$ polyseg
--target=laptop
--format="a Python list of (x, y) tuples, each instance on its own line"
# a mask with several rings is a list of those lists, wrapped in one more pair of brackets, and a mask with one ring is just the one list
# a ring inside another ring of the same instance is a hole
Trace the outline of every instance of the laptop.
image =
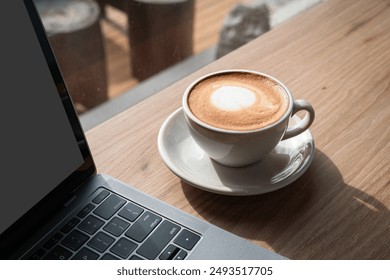
[(0, 13), (0, 31), (2, 35), (0, 54), (2, 79), (1, 123), (2, 133), (1, 140), (2, 176), (0, 203), (0, 259), (47, 259), (51, 260), (76, 259), (182, 260), (191, 259), (283, 259), (284, 257), (267, 250), (145, 194), (107, 175), (97, 173), (89, 148), (80, 124), (33, 1), (5, 1)]

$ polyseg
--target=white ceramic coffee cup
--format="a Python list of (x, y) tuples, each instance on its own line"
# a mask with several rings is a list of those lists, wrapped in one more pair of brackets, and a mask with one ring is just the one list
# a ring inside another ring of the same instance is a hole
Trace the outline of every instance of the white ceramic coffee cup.
[[(276, 147), (279, 142), (295, 136), (301, 133), (310, 127), (314, 120), (315, 114), (314, 110), (310, 103), (304, 100), (294, 100), (292, 95), (288, 88), (281, 82), (272, 76), (256, 71), (236, 69), (214, 72), (201, 77), (188, 86), (184, 93), (182, 100), (182, 106), (186, 121), (191, 135), (197, 144), (208, 154), (210, 158), (219, 163), (227, 166), (236, 167), (246, 166), (251, 164), (260, 160)], [(195, 85), (196, 85), (208, 77), (233, 72), (240, 72), (249, 73), (266, 77), (274, 81), (284, 89), (289, 103), (288, 108), (284, 115), (276, 122), (263, 128), (247, 131), (243, 131), (224, 129), (212, 126), (198, 119), (191, 111), (188, 104), (188, 97)], [(292, 127), (288, 126), (290, 118), (299, 111), (306, 111), (305, 117)]]

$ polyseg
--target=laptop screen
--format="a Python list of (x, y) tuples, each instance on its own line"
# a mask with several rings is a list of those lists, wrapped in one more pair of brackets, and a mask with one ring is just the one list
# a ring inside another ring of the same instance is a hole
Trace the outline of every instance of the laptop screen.
[[(30, 210), (36, 210), (38, 203), (50, 197), (51, 203), (45, 205), (45, 211), (50, 210), (58, 196), (71, 192), (91, 173), (92, 162), (86, 142), (52, 53), (50, 49), (40, 21), (34, 8), (30, 1), (26, 1), (26, 6), (20, 1), (8, 1), (0, 11), (0, 33), (2, 37), (0, 47), (1, 89), (0, 118), (2, 133), (0, 141), (2, 164), (2, 179), (0, 201), (0, 235), (13, 225)], [(40, 219), (39, 214), (30, 215), (34, 219)]]

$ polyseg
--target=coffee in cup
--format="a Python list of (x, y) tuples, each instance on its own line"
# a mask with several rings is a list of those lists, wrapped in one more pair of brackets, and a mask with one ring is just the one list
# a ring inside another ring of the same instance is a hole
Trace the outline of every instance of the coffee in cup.
[(188, 98), (188, 104), (191, 111), (198, 119), (212, 126), (219, 128), (228, 130), (249, 131), (263, 128), (276, 122), (286, 113), (289, 104), (289, 100), (286, 92), (283, 87), (270, 78), (251, 73), (241, 72), (232, 72), (230, 73), (223, 73), (205, 78), (193, 87), (189, 93)]
[[(312, 124), (315, 115), (311, 104), (304, 100), (294, 100), (290, 92), (286, 86), (274, 77), (263, 73), (247, 70), (225, 70), (212, 73), (202, 77), (192, 83), (185, 91), (182, 101), (183, 110), (190, 133), (197, 144), (215, 161), (221, 164), (233, 167), (245, 166), (260, 160), (270, 152), (281, 141), (295, 136), (303, 132)], [(288, 125), (291, 116), (302, 110), (307, 111), (305, 117), (292, 127)]]

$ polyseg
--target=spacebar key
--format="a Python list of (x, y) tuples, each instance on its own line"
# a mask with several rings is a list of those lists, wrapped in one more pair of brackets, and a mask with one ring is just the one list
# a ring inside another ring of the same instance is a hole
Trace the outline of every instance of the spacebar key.
[(137, 253), (143, 256), (148, 259), (155, 259), (166, 245), (170, 242), (175, 235), (180, 231), (180, 227), (168, 221), (163, 221), (161, 224), (152, 234), (142, 245), (137, 251)]

